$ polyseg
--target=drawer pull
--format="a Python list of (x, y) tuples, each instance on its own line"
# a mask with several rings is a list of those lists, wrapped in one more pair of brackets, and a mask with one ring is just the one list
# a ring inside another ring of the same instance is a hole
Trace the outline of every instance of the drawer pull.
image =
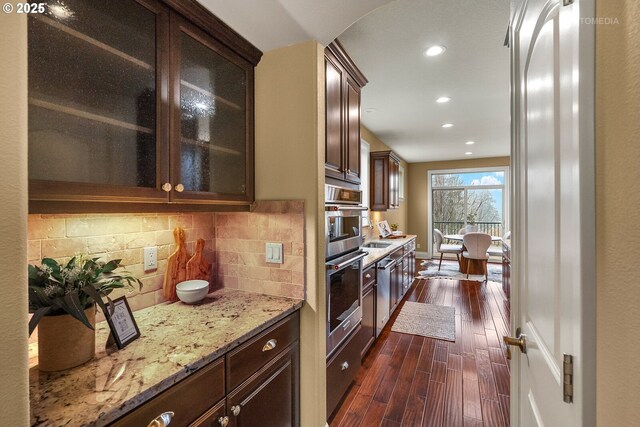
[(218, 423), (219, 423), (221, 427), (227, 427), (229, 423), (229, 417), (227, 416), (223, 416), (225, 417), (219, 417), (218, 419)]
[(343, 371), (347, 370), (350, 366), (348, 362), (349, 361), (344, 361), (341, 365), (341, 370)]
[(277, 340), (275, 339), (269, 339), (266, 344), (263, 346), (262, 351), (265, 352), (272, 350), (277, 347)]
[(241, 409), (240, 405), (236, 405), (232, 406), (231, 410), (234, 416), (238, 416), (240, 413)]
[(147, 427), (165, 427), (169, 425), (173, 416), (174, 416), (174, 412), (165, 412), (161, 414), (156, 418), (149, 423)]

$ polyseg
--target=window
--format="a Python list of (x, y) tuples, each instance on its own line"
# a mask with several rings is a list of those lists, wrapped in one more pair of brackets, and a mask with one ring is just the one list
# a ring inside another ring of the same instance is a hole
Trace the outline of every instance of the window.
[[(429, 234), (428, 238), (433, 242), (433, 230), (438, 228), (444, 235), (453, 234), (459, 234), (460, 229), (471, 226), (478, 231), (487, 233), (493, 236), (502, 236), (508, 228), (507, 220), (508, 214), (507, 192), (508, 168), (492, 168), (490, 169), (469, 169), (438, 171), (430, 171), (428, 175), (429, 199), (428, 228)], [(431, 246), (431, 254), (435, 253), (435, 246)]]

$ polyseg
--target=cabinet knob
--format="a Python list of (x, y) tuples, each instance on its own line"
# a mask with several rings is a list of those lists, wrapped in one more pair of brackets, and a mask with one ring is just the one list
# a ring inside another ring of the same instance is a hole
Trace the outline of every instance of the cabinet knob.
[(271, 339), (263, 346), (262, 351), (265, 352), (272, 350), (277, 347), (277, 340), (275, 339)]
[(341, 365), (341, 370), (344, 371), (348, 369), (350, 365), (349, 365), (348, 361), (344, 361)]
[(162, 190), (166, 192), (170, 192), (172, 188), (172, 186), (171, 184), (167, 182), (168, 183), (164, 183), (161, 188), (162, 188)]
[(372, 276), (368, 273), (364, 275), (366, 276), (365, 277), (366, 279), (370, 279), (371, 277)]
[(165, 427), (169, 425), (173, 416), (174, 416), (174, 412), (165, 412), (161, 414), (156, 418), (149, 423), (147, 427)]
[(351, 170), (349, 169), (347, 169), (347, 174), (351, 174)]
[(231, 407), (231, 410), (234, 416), (238, 416), (240, 414), (241, 410), (241, 409), (240, 405), (235, 405)]
[(178, 184), (175, 186), (175, 190), (180, 193), (184, 191), (184, 186), (182, 184)]
[(225, 417), (219, 417), (218, 419), (218, 423), (219, 423), (221, 427), (227, 427), (229, 423), (229, 417), (227, 416), (223, 416)]

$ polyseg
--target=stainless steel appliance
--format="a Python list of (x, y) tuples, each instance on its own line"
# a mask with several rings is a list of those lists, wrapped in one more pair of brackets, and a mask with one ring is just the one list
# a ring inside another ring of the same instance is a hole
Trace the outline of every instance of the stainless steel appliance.
[(388, 257), (378, 262), (377, 283), (378, 283), (377, 290), (376, 317), (376, 337), (379, 336), (389, 319), (390, 315), (391, 287), (391, 277), (393, 269), (396, 265), (396, 260), (390, 257)]
[(362, 260), (368, 254), (364, 251), (356, 250), (326, 262), (326, 287), (327, 309), (327, 356), (329, 357), (359, 324), (362, 318)]
[(359, 205), (362, 199), (361, 191), (348, 189), (330, 185), (325, 185), (325, 219), (326, 259), (340, 255), (359, 248), (363, 242), (362, 231), (362, 212), (368, 209)]

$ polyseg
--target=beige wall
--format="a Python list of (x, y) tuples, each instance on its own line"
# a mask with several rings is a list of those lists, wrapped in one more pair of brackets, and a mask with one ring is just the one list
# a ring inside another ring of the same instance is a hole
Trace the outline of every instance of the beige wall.
[[(371, 217), (373, 221), (387, 220), (389, 224), (397, 223), (400, 230), (407, 232), (408, 222), (408, 205), (407, 201), (408, 187), (408, 164), (403, 160), (400, 161), (401, 165), (404, 169), (404, 183), (405, 199), (400, 201), (400, 206), (398, 209), (394, 209), (383, 212), (371, 212)], [(365, 126), (361, 126), (361, 138), (370, 144), (370, 152), (381, 151), (387, 151), (392, 149), (390, 148)], [(374, 227), (373, 236), (377, 237), (377, 231)]]
[(599, 17), (617, 17), (620, 24), (596, 26), (596, 219), (597, 347), (597, 426), (626, 426), (637, 425), (640, 418), (640, 356), (640, 342), (636, 337), (640, 327), (640, 289), (637, 278), (640, 255), (640, 135), (640, 29), (640, 3), (636, 0), (597, 0), (595, 14)]
[(27, 61), (27, 23), (25, 15), (3, 14), (1, 18), (0, 35), (0, 180), (0, 196), (4, 202), (0, 206), (0, 257), (3, 261), (0, 282), (3, 304), (0, 314), (0, 325), (2, 340), (0, 347), (0, 424), (10, 426), (27, 426), (29, 421), (28, 406), (27, 333), (27, 249)]
[(427, 216), (429, 207), (427, 205), (427, 178), (429, 170), (435, 170), (488, 167), (507, 166), (511, 165), (509, 157), (496, 157), (494, 158), (487, 158), (463, 160), (442, 161), (436, 162), (413, 163), (409, 164), (408, 176), (409, 186), (408, 196), (410, 201), (408, 212), (408, 232), (417, 235), (416, 243), (418, 246), (417, 252), (427, 252)]
[(301, 315), (301, 426), (324, 426), (326, 417), (325, 374), (326, 366), (325, 307), (324, 248), (323, 227), (324, 165), (324, 48), (314, 40), (265, 53), (256, 70), (256, 198), (261, 199), (302, 198), (305, 202), (306, 236), (305, 264), (307, 285), (306, 300)]

